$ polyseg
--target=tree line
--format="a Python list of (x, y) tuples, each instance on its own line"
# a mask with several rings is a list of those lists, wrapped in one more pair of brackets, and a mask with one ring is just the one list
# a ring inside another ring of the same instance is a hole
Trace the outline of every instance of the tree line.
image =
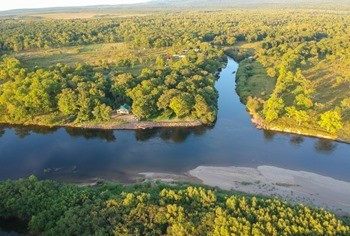
[(28, 223), (28, 230), (33, 233), (38, 233), (46, 235), (201, 235), (330, 235), (348, 235), (350, 231), (349, 225), (329, 212), (300, 205), (290, 205), (277, 199), (249, 196), (211, 188), (182, 184), (168, 185), (150, 182), (128, 186), (109, 184), (99, 181), (96, 187), (79, 187), (75, 185), (58, 183), (50, 180), (38, 181), (36, 177), (32, 176), (27, 179), (22, 179), (15, 181), (10, 180), (0, 183), (0, 218), (16, 217)]

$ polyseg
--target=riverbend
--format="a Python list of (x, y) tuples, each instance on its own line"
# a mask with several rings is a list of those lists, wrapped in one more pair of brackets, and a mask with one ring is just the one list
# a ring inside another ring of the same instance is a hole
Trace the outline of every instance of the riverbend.
[(350, 165), (350, 145), (321, 139), (261, 130), (257, 130), (251, 122), (250, 117), (235, 91), (235, 72), (239, 65), (229, 57), (227, 66), (220, 72), (216, 88), (219, 92), (219, 98), (218, 105), (219, 109), (218, 118), (215, 126), (209, 127), (201, 126), (189, 128), (178, 127), (174, 128), (159, 128), (143, 130), (103, 130), (66, 128), (54, 128), (19, 126), (1, 126), (0, 131), (0, 179), (15, 179), (35, 175), (41, 179), (54, 179), (60, 181), (78, 183), (93, 182), (97, 179), (103, 179), (114, 182), (133, 182), (141, 177), (138, 173), (145, 172), (156, 172), (178, 174), (184, 174), (199, 166), (226, 166), (249, 167), (255, 168), (262, 165), (266, 165), (298, 171), (307, 171), (345, 181), (350, 181), (350, 174), (348, 170)]

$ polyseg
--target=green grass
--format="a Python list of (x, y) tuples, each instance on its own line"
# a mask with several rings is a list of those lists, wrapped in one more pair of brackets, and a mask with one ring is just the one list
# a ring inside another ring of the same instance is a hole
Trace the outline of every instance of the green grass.
[(174, 113), (175, 112), (170, 111), (162, 113), (161, 113), (157, 116), (151, 119), (154, 121), (161, 121), (174, 119), (176, 117)]
[(270, 78), (266, 73), (266, 71), (262, 65), (258, 62), (253, 59), (246, 59), (241, 61), (237, 72), (237, 91), (241, 98), (241, 100), (245, 103), (248, 97), (249, 96), (254, 97), (261, 98), (265, 100), (269, 98), (270, 94), (273, 92), (276, 82), (275, 78)]
[(309, 66), (303, 70), (305, 75), (309, 80), (313, 81), (315, 88), (316, 93), (314, 95), (313, 99), (315, 102), (325, 104), (325, 110), (332, 106), (339, 105), (343, 99), (350, 97), (350, 80), (349, 76), (346, 80), (346, 74), (350, 74), (350, 68), (338, 68), (338, 65), (334, 64), (327, 63), (326, 61), (322, 61), (314, 66)]
[(119, 66), (118, 69), (123, 72), (129, 72), (135, 74), (139, 74), (144, 67), (151, 65), (157, 56), (166, 54), (166, 49), (161, 48), (157, 49), (132, 48), (124, 43), (106, 43), (104, 44), (96, 44), (81, 46), (77, 46), (65, 47), (50, 49), (32, 50), (17, 52), (12, 55), (20, 60), (26, 68), (47, 68), (58, 63), (71, 65), (72, 67), (76, 62), (98, 65), (102, 62), (109, 63), (118, 63), (118, 61), (128, 58), (132, 60), (137, 60), (134, 66), (128, 67)]

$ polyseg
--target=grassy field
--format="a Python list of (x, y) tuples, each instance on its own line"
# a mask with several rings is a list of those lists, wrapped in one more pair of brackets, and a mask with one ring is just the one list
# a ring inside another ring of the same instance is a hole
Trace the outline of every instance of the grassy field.
[[(239, 68), (237, 72), (237, 78), (241, 78), (237, 82), (237, 91), (240, 95), (241, 100), (245, 103), (248, 97), (249, 96), (263, 99), (267, 100), (273, 91), (276, 83), (275, 79), (268, 76), (263, 66), (258, 62), (252, 59), (244, 59), (240, 64)], [(244, 73), (249, 75), (248, 77), (244, 76), (244, 77), (240, 76)]]
[(117, 64), (122, 60), (129, 59), (134, 64), (131, 66), (119, 66), (119, 69), (124, 72), (129, 72), (137, 74), (146, 66), (150, 65), (154, 61), (157, 56), (167, 54), (166, 49), (148, 49), (144, 48), (140, 49), (131, 48), (125, 43), (107, 43), (103, 44), (98, 44), (79, 46), (64, 47), (49, 49), (23, 51), (12, 54), (13, 56), (19, 59), (25, 67), (32, 68), (38, 67), (41, 68), (47, 68), (58, 63), (72, 65), (76, 63), (86, 63), (94, 65), (100, 65), (103, 63), (111, 63), (113, 62)]
[(119, 56), (122, 52), (126, 52), (126, 46), (122, 43), (117, 43), (113, 44), (100, 44), (81, 46), (64, 47), (44, 50), (37, 50), (23, 51), (12, 54), (22, 62), (24, 66), (29, 67), (34, 67), (36, 66), (45, 68), (58, 63), (73, 65), (77, 62), (85, 63), (95, 63), (102, 60), (110, 61), (112, 55), (117, 55)]
[[(350, 96), (349, 92), (350, 86), (350, 77), (345, 78), (344, 74), (350, 74), (350, 68), (339, 68), (337, 64), (330, 64), (325, 61), (322, 61), (314, 67), (306, 67), (304, 74), (306, 78), (312, 81), (316, 92), (313, 100), (318, 103), (323, 103), (326, 108), (335, 104), (339, 104), (344, 99)], [(350, 118), (349, 116), (346, 118)]]
[[(350, 98), (350, 67), (346, 67), (340, 68), (338, 64), (331, 64), (324, 61), (322, 61), (314, 67), (306, 68), (305, 73), (304, 73), (307, 78), (312, 81), (316, 92), (313, 97), (314, 104), (322, 104), (317, 106), (317, 111), (316, 115), (326, 111), (330, 109), (339, 108), (342, 100)], [(350, 112), (342, 112), (343, 128), (337, 132), (337, 136), (343, 140), (348, 141), (350, 140)]]

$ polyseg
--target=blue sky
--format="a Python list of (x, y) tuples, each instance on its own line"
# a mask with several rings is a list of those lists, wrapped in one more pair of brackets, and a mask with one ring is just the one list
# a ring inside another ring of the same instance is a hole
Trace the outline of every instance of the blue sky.
[(0, 3), (0, 11), (8, 10), (12, 9), (33, 8), (39, 8), (63, 6), (77, 6), (98, 5), (102, 5), (106, 4), (107, 5), (131, 3), (136, 3), (150, 1), (148, 0), (1, 0)]

